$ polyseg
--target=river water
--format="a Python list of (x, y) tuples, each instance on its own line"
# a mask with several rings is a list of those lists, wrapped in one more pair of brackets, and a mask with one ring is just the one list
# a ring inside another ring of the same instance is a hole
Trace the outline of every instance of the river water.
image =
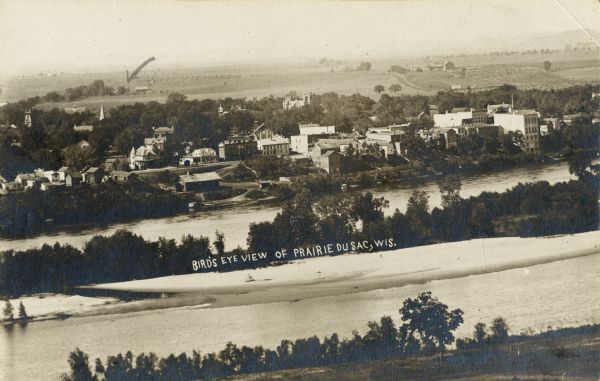
[[(68, 243), (76, 247), (81, 247), (95, 235), (110, 235), (119, 229), (127, 229), (149, 240), (156, 240), (161, 236), (166, 238), (180, 240), (184, 234), (214, 238), (217, 229), (225, 234), (226, 249), (230, 250), (239, 246), (246, 247), (246, 240), (250, 223), (272, 221), (281, 208), (272, 206), (259, 206), (257, 207), (240, 207), (233, 210), (222, 210), (198, 213), (194, 215), (184, 215), (167, 218), (147, 220), (113, 225), (107, 228), (95, 229), (76, 234), (70, 233), (61, 233), (18, 240), (0, 240), (0, 251), (12, 249), (21, 250), (38, 247), (45, 243)], [(554, 183), (568, 180), (572, 178), (565, 163), (557, 163), (549, 166), (512, 169), (507, 171), (462, 178), (462, 197), (475, 196), (484, 191), (501, 192), (519, 183), (532, 182), (543, 180)], [(405, 212), (407, 202), (413, 190), (425, 190), (430, 196), (430, 207), (440, 206), (441, 199), (437, 184), (433, 181), (426, 181), (419, 185), (387, 185), (371, 190), (377, 196), (382, 196), (390, 201), (390, 206), (385, 212), (390, 215), (396, 208)]]
[[(470, 336), (474, 324), (480, 321), (488, 323), (496, 316), (506, 317), (512, 332), (600, 323), (600, 293), (593, 291), (600, 287), (600, 254), (493, 273), (337, 296), (315, 298), (298, 301), (207, 309), (202, 306), (189, 306), (146, 311), (35, 322), (22, 326), (0, 329), (0, 380), (58, 380), (68, 369), (68, 353), (77, 346), (90, 355), (90, 364), (97, 356), (105, 360), (106, 356), (130, 350), (135, 354), (152, 351), (162, 356), (197, 349), (204, 352), (221, 350), (229, 340), (241, 345), (262, 345), (273, 349), (283, 338), (293, 339), (315, 335), (322, 337), (336, 331), (342, 337), (350, 337), (353, 329), (365, 332), (367, 322), (387, 314), (399, 322), (398, 310), (404, 299), (429, 290), (451, 308), (462, 308), (466, 320), (457, 333), (458, 337)], [(244, 244), (249, 222), (272, 220), (279, 208), (270, 207), (259, 209), (249, 208), (233, 211), (210, 212), (193, 218), (186, 216), (126, 224), (76, 235), (67, 234), (1, 242), (0, 250), (26, 248), (57, 241), (80, 246), (94, 234), (109, 234), (118, 228), (127, 228), (147, 239), (155, 239), (160, 236), (179, 239), (182, 234), (212, 235), (217, 228), (226, 234), (228, 248)], [(502, 191), (520, 182), (544, 180), (553, 183), (571, 178), (564, 163), (540, 168), (517, 169), (488, 175), (465, 178), (461, 194), (466, 197), (485, 191)], [(403, 210), (413, 188), (390, 186), (374, 191), (390, 201), (390, 211), (396, 208)], [(434, 182), (415, 187), (430, 192), (432, 206), (439, 205), (440, 199)]]
[(282, 338), (294, 339), (316, 335), (321, 338), (334, 332), (344, 337), (350, 337), (353, 328), (365, 333), (367, 322), (388, 314), (399, 324), (398, 310), (404, 299), (429, 290), (451, 308), (461, 308), (464, 312), (464, 323), (457, 333), (457, 337), (471, 336), (473, 325), (480, 321), (488, 323), (497, 316), (504, 316), (514, 334), (529, 329), (538, 331), (553, 327), (566, 327), (600, 322), (600, 293), (594, 291), (600, 287), (600, 254), (493, 273), (338, 296), (316, 298), (297, 301), (210, 309), (197, 306), (181, 307), (122, 314), (35, 322), (24, 328), (16, 326), (0, 333), (0, 380), (58, 380), (61, 373), (68, 370), (67, 358), (70, 351), (77, 347), (89, 354), (91, 364), (97, 356), (105, 360), (106, 356), (130, 350), (135, 354), (152, 351), (162, 356), (183, 352), (191, 353), (193, 349), (211, 352), (221, 350), (228, 341), (250, 346), (261, 345), (274, 349)]

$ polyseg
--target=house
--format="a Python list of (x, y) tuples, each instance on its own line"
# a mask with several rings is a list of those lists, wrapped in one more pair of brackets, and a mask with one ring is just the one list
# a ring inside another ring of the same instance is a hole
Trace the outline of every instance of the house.
[(285, 97), (283, 101), (283, 108), (284, 110), (288, 110), (296, 108), (300, 108), (311, 103), (311, 94), (307, 92), (304, 92), (302, 98), (300, 99), (296, 99), (294, 98), (290, 95), (285, 96)]
[(450, 61), (445, 61), (443, 65), (442, 66), (443, 71), (450, 71), (455, 69), (456, 68), (454, 63)]
[(211, 148), (199, 148), (187, 153), (181, 157), (179, 163), (184, 166), (188, 166), (209, 163), (214, 163), (218, 161), (218, 157), (216, 151)]
[(524, 151), (534, 153), (539, 152), (539, 137), (540, 133), (539, 124), (539, 113), (533, 110), (512, 110), (507, 113), (494, 113), (494, 124), (502, 127), (504, 131), (518, 132), (523, 135), (522, 147)]
[(59, 182), (63, 182), (66, 180), (66, 176), (69, 171), (69, 167), (63, 166), (57, 171), (56, 172), (58, 175), (58, 180)]
[(128, 160), (126, 155), (112, 155), (106, 157), (100, 166), (107, 172), (111, 172), (112, 171), (125, 169)]
[(243, 160), (253, 156), (257, 151), (257, 143), (252, 137), (242, 136), (237, 137), (230, 137), (224, 140), (218, 145), (219, 157), (222, 161)]
[(221, 177), (215, 172), (209, 172), (207, 173), (200, 173), (191, 175), (189, 174), (179, 176), (179, 182), (181, 189), (185, 192), (204, 192), (215, 191), (219, 190)]
[(137, 94), (146, 94), (151, 92), (149, 87), (147, 86), (136, 86), (134, 89), (134, 93)]
[(83, 177), (81, 173), (76, 171), (70, 171), (66, 173), (65, 180), (65, 185), (69, 187), (72, 187), (80, 185), (83, 181)]
[(344, 170), (344, 156), (340, 153), (336, 151), (328, 151), (323, 154), (320, 158), (320, 167), (326, 171), (331, 174), (341, 174)]
[(23, 185), (21, 183), (15, 182), (2, 182), (0, 185), (0, 189), (1, 189), (6, 193), (11, 192), (18, 191), (23, 189)]
[(159, 127), (155, 129), (154, 130), (154, 138), (160, 139), (161, 138), (167, 139), (172, 135), (173, 135), (175, 131), (173, 126), (171, 127)]
[(105, 173), (101, 168), (97, 167), (91, 167), (82, 172), (82, 181), (88, 184), (99, 184), (101, 183)]
[(18, 174), (15, 178), (15, 182), (20, 184), (21, 188), (26, 188), (27, 184), (27, 181), (33, 180), (37, 178), (37, 175), (34, 173), (24, 173), (22, 174)]
[(64, 108), (65, 112), (70, 114), (77, 113), (81, 113), (86, 111), (86, 107), (74, 105), (67, 107)]
[(120, 183), (126, 183), (138, 176), (134, 173), (132, 172), (118, 171), (113, 171), (109, 173), (108, 178), (115, 182)]
[(443, 129), (442, 133), (444, 137), (445, 144), (445, 148), (448, 149), (455, 147), (457, 147), (459, 138), (458, 137), (458, 133), (452, 128), (448, 128), (450, 129)]
[(79, 132), (92, 132), (94, 127), (91, 125), (84, 125), (78, 126), (75, 124), (73, 128), (74, 131)]
[(157, 155), (152, 148), (149, 148), (145, 146), (141, 146), (136, 149), (132, 147), (128, 160), (129, 167), (133, 170), (141, 170), (149, 168), (153, 161), (157, 160)]

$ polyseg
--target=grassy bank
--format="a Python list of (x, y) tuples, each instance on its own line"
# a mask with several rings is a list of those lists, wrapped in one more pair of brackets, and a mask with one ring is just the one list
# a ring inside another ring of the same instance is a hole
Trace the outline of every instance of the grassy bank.
[(228, 377), (223, 379), (248, 381), (263, 380), (327, 381), (342, 380), (352, 381), (415, 380), (491, 380), (596, 380), (600, 369), (600, 325), (557, 330), (531, 336), (514, 336), (509, 342), (479, 349), (449, 351), (440, 363), (439, 355), (419, 356), (400, 358), (392, 358), (378, 361), (311, 368), (303, 368)]

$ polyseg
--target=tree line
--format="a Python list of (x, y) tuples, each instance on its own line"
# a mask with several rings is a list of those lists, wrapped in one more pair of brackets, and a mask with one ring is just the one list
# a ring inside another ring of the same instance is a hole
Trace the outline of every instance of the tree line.
[[(172, 355), (161, 359), (153, 353), (141, 354), (136, 357), (129, 351), (124, 355), (109, 356), (105, 362), (96, 358), (93, 375), (91, 370), (87, 354), (78, 349), (74, 350), (69, 357), (70, 373), (63, 376), (63, 381), (122, 380), (204, 380), (234, 375), (285, 369), (311, 367), (363, 362), (392, 357), (437, 353), (442, 354), (455, 340), (454, 332), (463, 322), (463, 311), (459, 308), (451, 310), (429, 292), (423, 292), (415, 298), (407, 298), (399, 310), (401, 324), (398, 328), (390, 316), (381, 317), (380, 322), (374, 321), (369, 322), (367, 332), (362, 336), (355, 330), (351, 339), (342, 339), (335, 333), (321, 341), (317, 336), (293, 341), (289, 340), (282, 340), (275, 350), (265, 349), (261, 346), (253, 347), (239, 347), (230, 341), (221, 352), (203, 354), (194, 350), (191, 357), (183, 353), (178, 356)], [(498, 342), (505, 340), (507, 336), (493, 337)], [(503, 334), (507, 332), (508, 327), (504, 326)]]
[[(539, 236), (583, 232), (597, 229), (599, 221), (597, 205), (598, 175), (589, 175), (582, 180), (559, 183), (552, 185), (546, 182), (519, 184), (504, 193), (484, 192), (479, 196), (463, 199), (460, 195), (460, 182), (453, 178), (441, 181), (442, 205), (430, 210), (427, 193), (415, 190), (409, 200), (405, 214), (397, 210), (391, 215), (385, 216), (384, 209), (388, 207), (388, 202), (369, 193), (341, 193), (315, 198), (310, 188), (287, 195), (288, 199), (273, 221), (251, 224), (247, 240), (249, 248), (245, 251), (240, 248), (228, 253), (224, 253), (223, 234), (218, 234), (212, 245), (209, 238), (185, 236), (180, 242), (164, 238), (151, 242), (122, 229), (110, 237), (94, 236), (81, 251), (69, 245), (44, 245), (40, 248), (21, 251), (6, 251), (0, 254), (0, 295), (18, 295), (45, 292), (64, 292), (77, 285), (130, 280), (192, 272), (192, 260), (212, 261), (223, 255), (263, 252), (273, 253), (284, 248), (288, 249), (339, 242), (383, 240), (393, 238), (397, 248), (486, 237), (509, 236)], [(199, 271), (230, 271), (269, 265), (273, 258), (267, 257), (261, 260), (224, 267), (212, 266)], [(314, 192), (325, 191), (315, 186)], [(327, 186), (316, 181), (318, 186)]]

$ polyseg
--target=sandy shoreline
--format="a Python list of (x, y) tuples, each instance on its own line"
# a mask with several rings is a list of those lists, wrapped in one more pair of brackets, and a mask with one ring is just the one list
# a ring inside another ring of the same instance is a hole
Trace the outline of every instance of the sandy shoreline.
[(65, 314), (72, 316), (85, 316), (111, 314), (179, 307), (212, 308), (280, 302), (293, 302), (310, 298), (339, 295), (425, 283), (431, 281), (469, 276), (531, 266), (588, 255), (600, 255), (600, 230), (572, 235), (532, 238), (502, 238), (484, 239), (447, 243), (374, 253), (341, 255), (334, 257), (322, 257), (297, 260), (282, 266), (222, 273), (191, 274), (88, 286), (97, 289), (143, 292), (155, 292), (175, 294), (167, 298), (151, 298), (126, 302), (113, 298), (106, 298), (58, 295), (33, 296), (19, 299), (12, 303), (23, 301), (30, 315), (46, 319)]

